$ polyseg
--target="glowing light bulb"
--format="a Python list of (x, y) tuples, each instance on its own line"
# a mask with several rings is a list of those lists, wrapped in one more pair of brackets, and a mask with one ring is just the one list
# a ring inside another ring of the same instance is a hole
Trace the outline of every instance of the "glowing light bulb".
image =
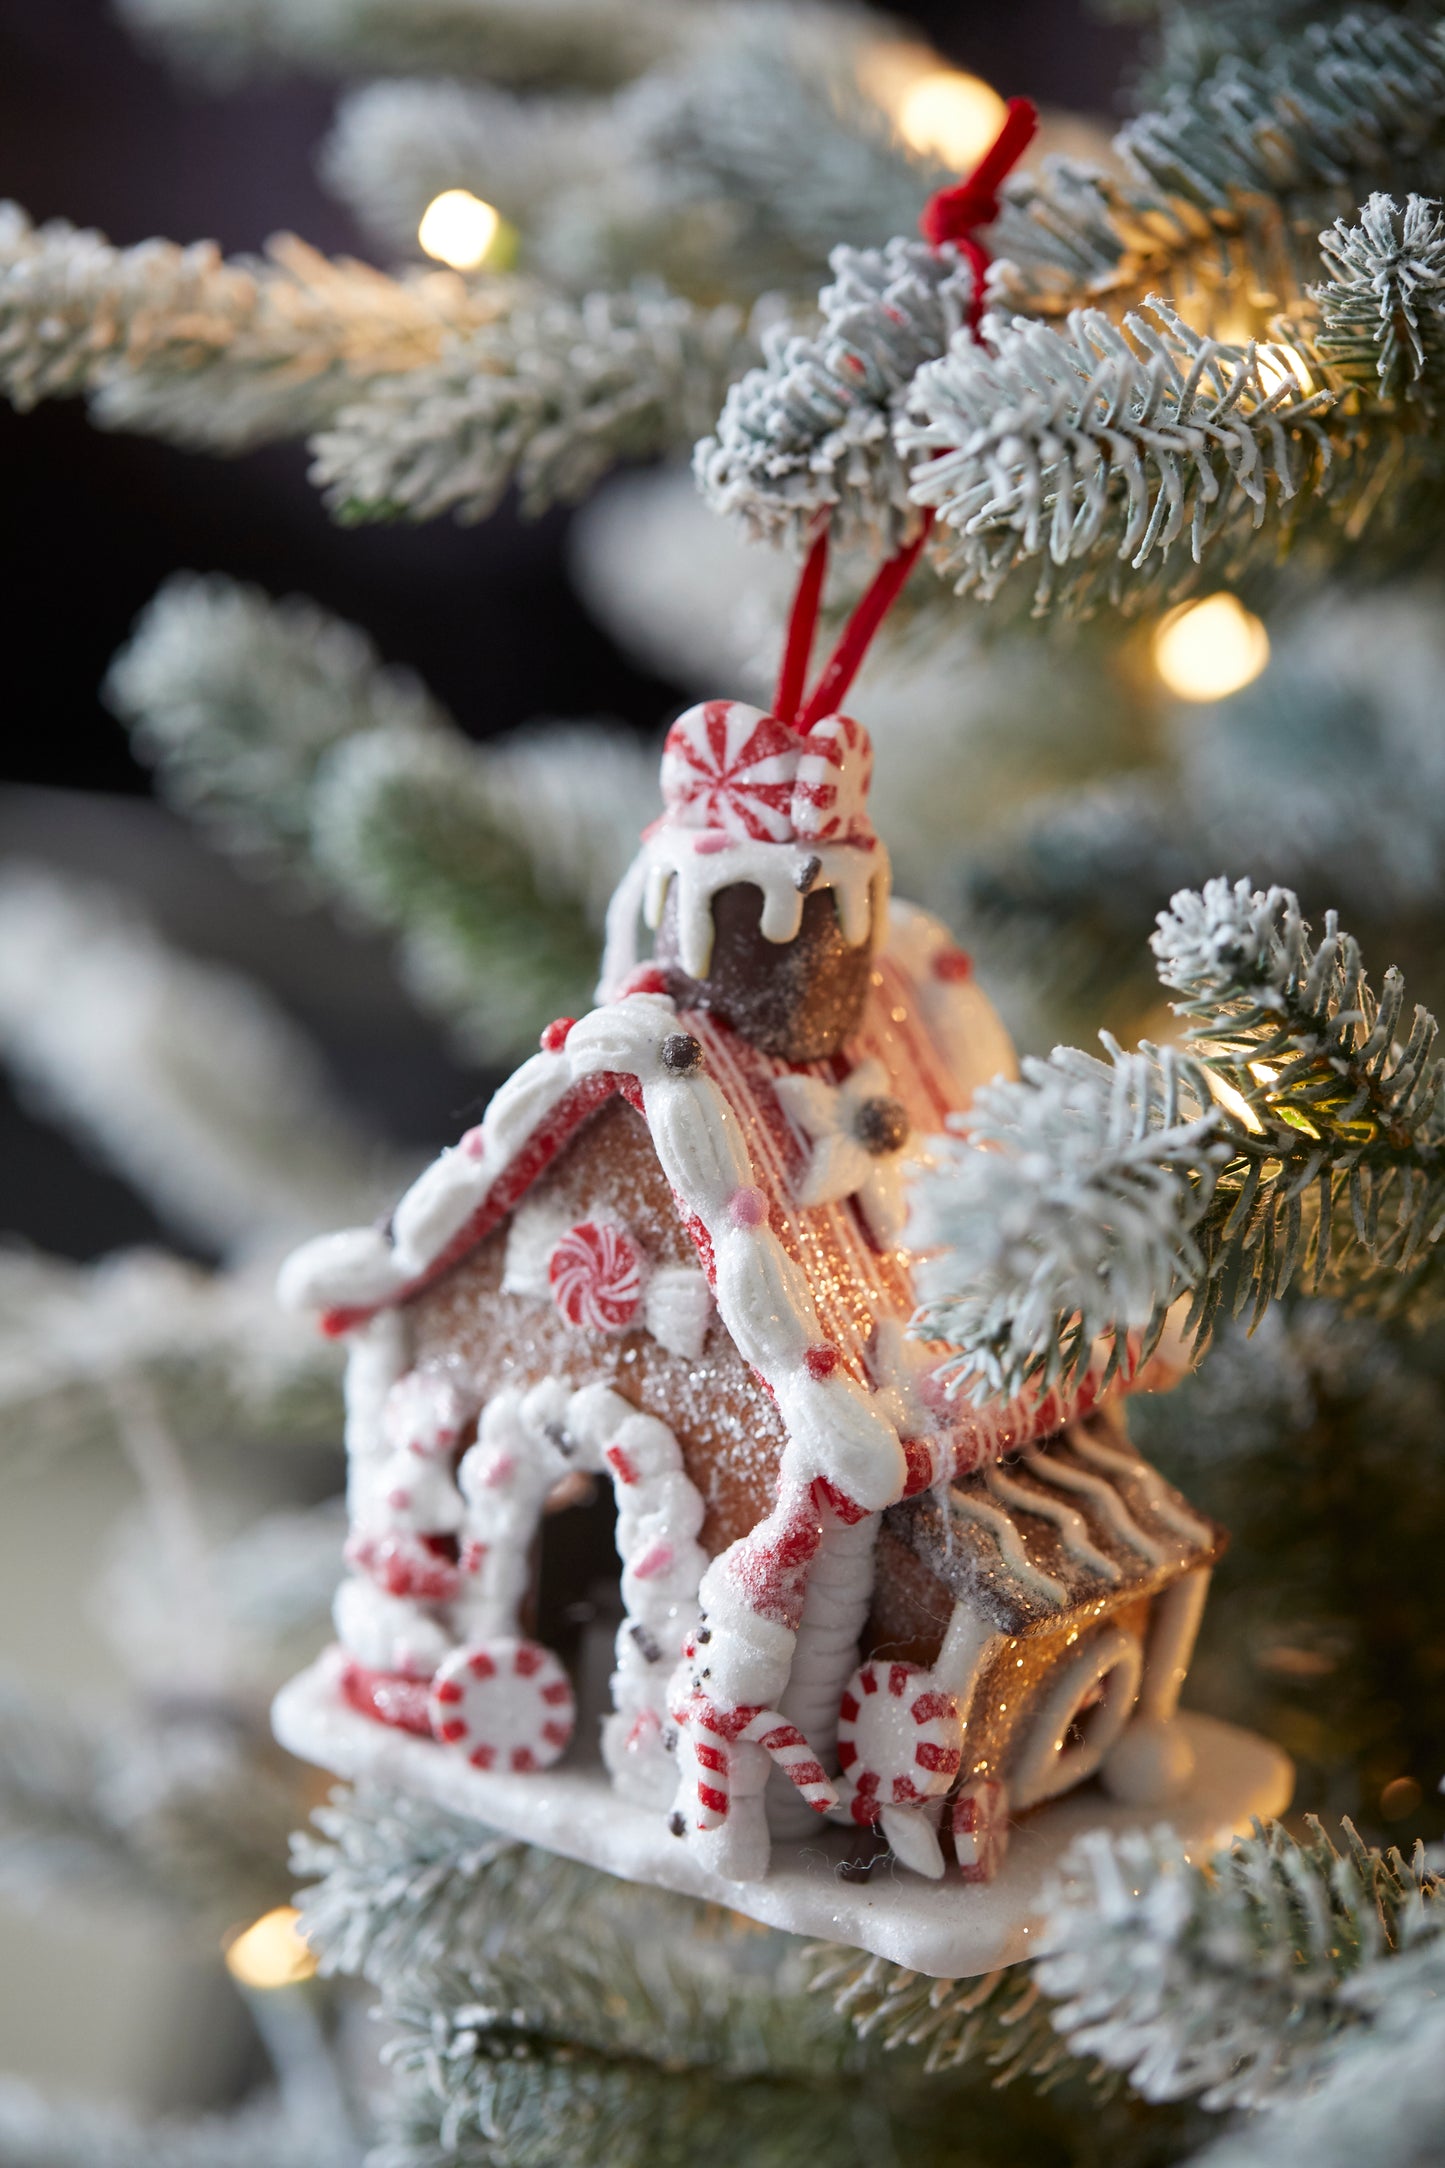
[(934, 70), (917, 77), (902, 90), (893, 109), (895, 124), (903, 141), (920, 154), (934, 154), (946, 165), (964, 172), (973, 166), (992, 143), (1005, 117), (1005, 103), (996, 91), (981, 79), (961, 71)]
[(501, 226), (500, 215), (495, 208), (461, 187), (442, 191), (428, 206), (418, 226), (418, 241), (426, 254), (458, 271), (477, 269), (491, 251)]
[(1250, 684), (1266, 668), (1270, 653), (1269, 637), (1262, 623), (1230, 594), (1220, 593), (1171, 611), (1160, 623), (1154, 635), (1153, 660), (1166, 687), (1180, 699), (1203, 702), (1224, 698)]
[(284, 1906), (271, 1910), (235, 1936), (225, 1948), (225, 1960), (230, 1973), (242, 1987), (267, 1990), (298, 1984), (316, 1974), (317, 1959), (298, 1930), (299, 1914), (294, 1907)]

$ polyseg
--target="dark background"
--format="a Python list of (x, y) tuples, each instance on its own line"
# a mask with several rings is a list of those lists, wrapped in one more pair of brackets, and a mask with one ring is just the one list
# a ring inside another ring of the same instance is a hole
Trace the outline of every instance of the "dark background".
[[(270, 891), (250, 885), (144, 797), (151, 784), (95, 693), (110, 658), (161, 581), (177, 568), (224, 571), (278, 594), (301, 591), (366, 629), (387, 659), (412, 663), (470, 732), (485, 737), (536, 716), (614, 715), (655, 728), (680, 690), (638, 673), (585, 616), (563, 577), (564, 513), (525, 523), (508, 508), (485, 525), (336, 529), (305, 477), (305, 447), (289, 443), (227, 461), (92, 429), (80, 402), (55, 402), (21, 415), (0, 404), (0, 614), (6, 653), (6, 733), (0, 786), (0, 858), (18, 853), (116, 884), (137, 898), (177, 943), (257, 975), (323, 1044), (342, 1090), (388, 1131), (430, 1147), (453, 1133), (485, 1080), (459, 1065), (396, 987), (382, 945), (339, 933), (322, 914), (287, 915)], [(328, 252), (369, 253), (345, 211), (320, 189), (312, 165), (335, 95), (326, 82), (270, 81), (217, 98), (133, 46), (100, 0), (0, 0), (0, 189), (38, 221), (53, 217), (99, 228), (115, 243), (213, 238), (229, 253), (255, 250), (273, 231), (292, 229)], [(900, 8), (947, 55), (1010, 93), (1078, 111), (1111, 112), (1136, 48), (1138, 34), (1091, 18), (1078, 0), (981, 0)], [(78, 1258), (161, 1232), (127, 1187), (16, 1102), (0, 1079), (1, 1226)]]

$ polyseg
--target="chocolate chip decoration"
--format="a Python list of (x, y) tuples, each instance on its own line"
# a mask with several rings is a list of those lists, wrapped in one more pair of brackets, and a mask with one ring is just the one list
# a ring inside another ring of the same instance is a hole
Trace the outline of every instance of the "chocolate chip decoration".
[(909, 1137), (911, 1126), (906, 1110), (899, 1100), (890, 1096), (877, 1096), (864, 1101), (858, 1109), (855, 1119), (855, 1136), (871, 1155), (882, 1157), (900, 1150)]
[(700, 1042), (693, 1036), (681, 1032), (668, 1035), (663, 1042), (660, 1050), (663, 1066), (678, 1075), (690, 1075), (702, 1067), (703, 1052)]

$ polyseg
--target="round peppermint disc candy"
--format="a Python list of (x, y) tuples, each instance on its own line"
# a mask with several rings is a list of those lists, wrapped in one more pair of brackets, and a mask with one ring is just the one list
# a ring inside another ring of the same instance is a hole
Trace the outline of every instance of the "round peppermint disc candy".
[(854, 1820), (872, 1822), (884, 1806), (913, 1803), (948, 1791), (961, 1765), (963, 1728), (956, 1697), (938, 1689), (931, 1673), (914, 1664), (868, 1661), (856, 1669), (841, 1699), (837, 1749), (839, 1768), (853, 1789), (851, 1809)]
[(548, 1265), (549, 1284), (556, 1307), (570, 1324), (605, 1333), (622, 1332), (632, 1323), (640, 1306), (642, 1283), (642, 1256), (637, 1244), (626, 1229), (608, 1222), (581, 1221), (563, 1235), (552, 1250)]
[(570, 1742), (575, 1722), (575, 1702), (571, 1684), (554, 1653), (526, 1638), (501, 1638), (456, 1649), (437, 1670), (430, 1692), (429, 1711), (433, 1735), (479, 1769), (524, 1772), (545, 1769), (557, 1760)]

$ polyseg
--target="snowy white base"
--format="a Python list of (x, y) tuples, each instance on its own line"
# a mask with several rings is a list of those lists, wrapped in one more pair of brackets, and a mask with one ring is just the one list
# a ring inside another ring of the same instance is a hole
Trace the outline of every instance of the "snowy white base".
[(1179, 1716), (1196, 1753), (1195, 1774), (1188, 1794), (1165, 1810), (1120, 1805), (1091, 1784), (1031, 1813), (1015, 1827), (1005, 1865), (991, 1885), (965, 1885), (953, 1869), (942, 1883), (925, 1880), (884, 1857), (864, 1882), (844, 1881), (837, 1870), (858, 1842), (849, 1830), (822, 1826), (812, 1840), (775, 1845), (766, 1880), (740, 1885), (708, 1873), (668, 1830), (664, 1814), (618, 1797), (599, 1759), (587, 1765), (579, 1742), (561, 1765), (539, 1774), (480, 1772), (439, 1745), (368, 1720), (347, 1707), (336, 1690), (340, 1654), (333, 1649), (282, 1689), (272, 1710), (276, 1737), (294, 1754), (347, 1778), (370, 1778), (432, 1801), (502, 1832), (622, 1877), (719, 1903), (768, 1925), (807, 1937), (852, 1945), (926, 1974), (952, 1978), (984, 1973), (1030, 1955), (1042, 1890), (1065, 1848), (1083, 1829), (1152, 1827), (1166, 1821), (1201, 1851), (1288, 1807), (1294, 1768), (1282, 1750), (1251, 1733), (1195, 1713)]

